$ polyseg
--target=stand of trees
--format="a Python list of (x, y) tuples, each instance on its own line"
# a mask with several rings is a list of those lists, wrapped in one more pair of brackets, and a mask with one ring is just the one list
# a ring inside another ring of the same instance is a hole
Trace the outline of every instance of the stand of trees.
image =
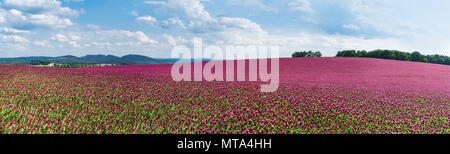
[(111, 66), (115, 66), (115, 64), (81, 64), (72, 63), (68, 64), (55, 64), (54, 68), (55, 67), (64, 68), (74, 68), (89, 67), (98, 67)]
[(292, 57), (296, 58), (294, 57), (322, 57), (322, 55), (320, 51), (315, 52), (311, 51), (298, 51), (294, 53), (293, 52)]
[(58, 64), (53, 67), (68, 68), (74, 68), (89, 67), (93, 67), (93, 65), (85, 64)]
[(0, 60), (0, 64), (18, 65), (31, 65), (35, 66), (44, 65), (48, 65), (53, 62), (50, 60), (44, 59), (40, 59), (24, 60), (18, 60), (2, 59), (4, 60)]
[(422, 62), (439, 64), (450, 65), (450, 57), (448, 56), (440, 55), (434, 54), (436, 55), (423, 55), (419, 52), (415, 51), (416, 52), (411, 53), (395, 50), (375, 50), (367, 52), (368, 51), (363, 50), (357, 51), (359, 50), (345, 50), (343, 51), (339, 51), (336, 56), (337, 57), (363, 57), (376, 58), (389, 59), (396, 60), (409, 61)]
[(34, 59), (30, 61), (29, 64), (30, 65), (48, 65), (52, 62), (50, 60), (44, 59)]

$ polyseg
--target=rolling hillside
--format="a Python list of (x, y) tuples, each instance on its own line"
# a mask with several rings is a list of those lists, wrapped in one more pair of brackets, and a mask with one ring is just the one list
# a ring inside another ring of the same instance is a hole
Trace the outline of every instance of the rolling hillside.
[(179, 59), (159, 59), (151, 58), (146, 56), (138, 55), (128, 55), (121, 57), (116, 56), (112, 55), (87, 55), (82, 57), (78, 57), (70, 55), (54, 57), (29, 57), (7, 58), (0, 58), (0, 64), (21, 65), (35, 65), (39, 64), (46, 65), (50, 63), (67, 64), (105, 64), (126, 65), (149, 64), (153, 64), (170, 63), (175, 62)]
[(171, 76), (172, 64), (137, 65), (81, 68), (58, 68), (0, 65), (0, 108), (3, 119), (0, 123), (0, 133), (39, 134), (104, 134), (270, 134), (414, 134), (418, 133), (439, 134), (450, 134), (449, 118), (450, 114), (450, 66), (444, 65), (366, 58), (280, 58), (280, 84), (277, 91), (269, 93), (259, 91), (263, 82), (175, 82)]

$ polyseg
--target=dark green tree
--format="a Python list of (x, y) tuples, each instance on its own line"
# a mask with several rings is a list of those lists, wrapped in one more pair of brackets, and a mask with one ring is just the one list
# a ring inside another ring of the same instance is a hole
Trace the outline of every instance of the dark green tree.
[(424, 62), (425, 61), (424, 56), (422, 56), (420, 52), (416, 51), (412, 53), (411, 54), (411, 61), (422, 62)]
[(376, 58), (389, 59), (407, 61), (423, 62), (441, 64), (449, 65), (450, 57), (448, 56), (440, 55), (434, 54), (436, 55), (422, 55), (420, 52), (416, 51), (412, 53), (404, 52), (396, 50), (383, 50), (377, 49), (379, 50), (375, 50), (367, 52), (363, 50), (362, 51), (350, 50), (339, 51), (336, 55), (336, 57), (365, 57)]
[(322, 53), (319, 51), (318, 51), (314, 53), (314, 57), (322, 57)]
[(293, 58), (298, 57), (322, 57), (322, 55), (320, 51), (312, 52), (314, 51), (296, 51), (298, 52), (294, 52), (292, 55), (292, 57), (295, 57)]

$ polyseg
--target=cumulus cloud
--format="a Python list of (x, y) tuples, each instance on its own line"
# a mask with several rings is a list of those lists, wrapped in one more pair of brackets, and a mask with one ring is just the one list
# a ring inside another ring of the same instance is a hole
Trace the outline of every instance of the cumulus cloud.
[[(117, 30), (116, 29), (110, 30), (92, 29), (88, 30), (65, 31), (56, 31), (50, 36), (35, 40), (28, 40), (24, 37), (16, 35), (2, 35), (0, 32), (0, 51), (18, 51), (19, 49), (22, 51), (31, 51), (38, 56), (50, 56), (71, 55), (82, 56), (88, 54), (110, 54), (119, 55), (131, 54), (129, 53), (154, 56), (153, 53), (164, 55), (167, 51), (169, 44), (165, 38), (161, 35), (150, 38), (147, 34), (141, 31)], [(12, 55), (29, 56), (29, 53), (23, 52), (0, 52), (5, 56)], [(174, 37), (176, 41), (181, 41), (180, 37)], [(154, 51), (155, 52), (149, 52), (149, 50)], [(159, 43), (161, 41), (164, 43)]]
[(73, 25), (71, 18), (78, 17), (79, 13), (78, 11), (62, 6), (61, 2), (54, 0), (4, 0), (2, 5), (0, 7), (0, 22), (10, 26), (14, 28), (25, 28), (29, 29), (37, 26), (55, 28), (62, 28)]
[(31, 32), (27, 30), (20, 30), (9, 27), (2, 27), (4, 28), (0, 28), (0, 33), (15, 34), (27, 34)]
[(58, 33), (53, 36), (52, 36), (50, 40), (57, 41), (62, 43), (66, 43), (71, 46), (77, 48), (81, 47), (81, 46), (78, 41), (82, 40), (81, 39), (81, 37), (79, 35), (71, 33), (67, 34)]
[(0, 37), (4, 40), (2, 41), (11, 41), (17, 43), (28, 43), (29, 41), (29, 40), (21, 36), (17, 35), (4, 35)]
[(132, 38), (138, 41), (138, 43), (150, 44), (154, 44), (158, 42), (154, 40), (149, 38), (145, 33), (141, 31), (133, 32), (124, 30), (120, 30), (119, 32), (118, 30), (119, 34), (124, 35), (130, 38)]
[(56, 41), (63, 42), (69, 41), (68, 37), (65, 36), (65, 35), (58, 33), (59, 34), (55, 34), (51, 39)]
[(39, 10), (56, 9), (60, 7), (61, 6), (61, 2), (54, 0), (4, 0), (3, 3), (6, 6), (22, 10)]
[[(392, 1), (369, 2), (358, 0), (346, 0), (341, 2), (336, 6), (336, 10), (331, 10), (323, 11), (330, 5), (322, 5), (317, 1), (302, 0), (290, 1), (286, 5), (294, 11), (300, 11), (304, 13), (310, 14), (313, 19), (317, 21), (311, 23), (318, 25), (317, 27), (326, 29), (312, 30), (306, 29), (290, 32), (297, 35), (289, 35), (269, 34), (258, 24), (249, 19), (223, 16), (217, 17), (213, 17), (204, 7), (201, 0), (169, 0), (166, 2), (150, 2), (147, 4), (156, 4), (161, 6), (170, 10), (169, 12), (174, 12), (186, 22), (186, 28), (196, 37), (202, 37), (205, 44), (224, 45), (229, 45), (233, 44), (244, 45), (278, 45), (284, 49), (283, 56), (290, 56), (291, 51), (302, 49), (311, 49), (323, 51), (325, 56), (333, 56), (337, 50), (352, 49), (364, 49), (369, 50), (381, 48), (411, 51), (425, 49), (432, 49), (430, 46), (419, 43), (407, 37), (372, 37), (364, 33), (374, 33), (367, 26), (378, 27), (374, 29), (381, 29), (386, 33), (390, 33), (389, 29), (396, 26), (383, 23), (383, 18), (393, 11), (382, 8)], [(165, 36), (168, 42), (173, 45), (179, 44), (174, 37), (169, 36)], [(337, 22), (330, 26), (328, 21), (343, 20)], [(410, 29), (408, 30), (397, 30), (391, 32), (411, 31), (415, 30)], [(352, 33), (339, 33), (345, 30), (354, 32)], [(375, 12), (365, 12), (368, 10), (378, 10)], [(406, 26), (412, 28), (413, 23)], [(372, 20), (370, 17), (371, 14), (375, 16)], [(398, 22), (393, 21), (389, 23), (397, 24)], [(336, 31), (328, 31), (328, 29), (333, 29)], [(329, 16), (335, 11), (334, 16)], [(440, 47), (432, 47), (436, 50)], [(332, 20), (328, 18), (338, 18)]]
[(75, 17), (79, 15), (79, 13), (78, 12), (67, 7), (63, 7), (61, 6), (61, 2), (54, 0), (4, 0), (4, 4), (6, 7), (24, 11), (27, 12), (40, 12), (45, 13), (62, 16), (69, 17)]
[[(275, 2), (260, 0), (251, 0), (241, 1), (233, 0), (221, 1), (199, 0), (152, 0), (141, 2), (147, 4), (151, 9), (146, 10), (136, 7), (121, 12), (132, 20), (150, 25), (131, 26), (133, 30), (114, 25), (106, 25), (100, 21), (94, 25), (83, 25), (72, 21), (83, 12), (64, 6), (69, 4), (64, 2), (77, 2), (81, 0), (5, 0), (0, 5), (0, 51), (39, 51), (36, 55), (56, 55), (74, 54), (79, 56), (87, 54), (113, 54), (120, 55), (132, 53), (158, 57), (166, 57), (171, 54), (167, 53), (176, 45), (186, 45), (191, 46), (193, 37), (203, 38), (204, 44), (221, 46), (232, 45), (279, 45), (281, 49), (281, 56), (290, 56), (291, 52), (297, 50), (321, 50), (325, 56), (334, 56), (337, 50), (352, 49), (364, 49), (368, 50), (381, 48), (411, 51), (418, 50), (426, 54), (442, 53), (450, 48), (448, 39), (450, 23), (447, 19), (450, 2), (433, 0), (426, 2), (403, 0), (392, 1), (344, 0), (337, 1), (327, 0), (282, 0)], [(253, 11), (264, 11), (255, 15)], [(403, 3), (408, 3), (408, 7), (404, 6)], [(228, 7), (236, 10), (228, 10)], [(222, 7), (217, 5), (227, 5)]]
[(161, 5), (165, 8), (169, 9), (175, 12), (178, 12), (178, 16), (182, 17), (189, 23), (185, 26), (183, 21), (176, 18), (172, 18), (162, 23), (168, 25), (173, 24), (177, 24), (193, 33), (203, 37), (211, 42), (221, 42), (241, 44), (244, 43), (257, 43), (260, 41), (254, 41), (260, 39), (266, 35), (267, 33), (262, 29), (260, 25), (248, 19), (243, 18), (227, 17), (212, 17), (209, 12), (205, 10), (202, 0), (168, 0), (167, 2), (153, 1), (147, 1), (146, 3), (150, 4), (154, 4)]
[(175, 27), (178, 26), (184, 29), (186, 29), (186, 27), (184, 23), (184, 21), (177, 17), (172, 17), (168, 19), (161, 22), (161, 26), (165, 28)]
[(175, 37), (171, 35), (167, 34), (163, 34), (163, 36), (171, 46), (175, 46), (180, 44), (181, 45), (191, 44), (192, 43), (191, 41), (184, 38), (180, 36)]
[(325, 33), (307, 32), (302, 32), (298, 33), (294, 33), (293, 35), (271, 35), (264, 44), (271, 45), (276, 45), (280, 46), (281, 51), (291, 51), (289, 52), (281, 52), (282, 56), (286, 57), (290, 56), (292, 51), (299, 50), (299, 49), (306, 50), (316, 50), (321, 51), (326, 56), (334, 56), (337, 51), (350, 49), (363, 50), (373, 50), (382, 48), (391, 49), (395, 49), (407, 51), (414, 49), (407, 41), (399, 39), (389, 38), (370, 38), (356, 37), (337, 34), (330, 35)]
[(166, 20), (162, 20), (160, 23), (155, 17), (149, 16), (139, 16), (141, 17), (137, 17), (136, 20), (143, 23), (153, 26), (159, 27), (167, 29), (169, 28), (178, 27), (184, 29), (186, 29), (186, 27), (184, 23), (184, 21), (177, 17), (171, 17)]
[[(159, 42), (147, 36), (144, 32), (140, 31), (133, 32), (126, 30), (96, 30), (94, 31), (84, 31), (78, 32), (58, 33), (53, 35), (49, 40), (54, 41), (60, 42), (64, 42), (74, 47), (78, 47), (83, 46), (79, 44), (101, 45), (99, 42), (115, 42), (115, 44), (119, 44), (124, 45), (124, 44), (137, 45), (151, 45)], [(90, 43), (91, 41), (96, 43), (94, 44)]]
[(53, 46), (49, 45), (49, 41), (47, 40), (43, 40), (41, 41), (34, 41), (33, 44), (34, 45), (41, 47), (45, 47), (49, 48)]
[(38, 14), (36, 15), (31, 15), (28, 17), (29, 23), (34, 25), (45, 26), (55, 28), (62, 28), (73, 25), (73, 24), (70, 19), (66, 18), (61, 18), (57, 16), (49, 14)]
[(141, 21), (148, 24), (153, 25), (159, 24), (158, 23), (157, 19), (151, 16), (140, 16), (142, 17), (137, 17), (136, 20)]

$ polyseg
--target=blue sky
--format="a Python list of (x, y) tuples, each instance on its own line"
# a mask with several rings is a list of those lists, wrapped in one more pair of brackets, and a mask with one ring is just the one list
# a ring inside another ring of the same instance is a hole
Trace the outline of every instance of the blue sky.
[(73, 55), (80, 56), (88, 54), (112, 54), (120, 56), (128, 54), (139, 54), (155, 57), (169, 57), (171, 49), (177, 45), (191, 45), (193, 37), (202, 38), (205, 45), (216, 45), (224, 47), (228, 45), (279, 45), (281, 57), (288, 57), (295, 50), (321, 50), (325, 56), (334, 56), (337, 51), (347, 49), (394, 49), (412, 52), (417, 50), (425, 54), (437, 54), (450, 55), (450, 1), (434, 0), (281, 0), (274, 1), (270, 0), (1, 0), (0, 7), (0, 57), (37, 56), (50, 56)]

